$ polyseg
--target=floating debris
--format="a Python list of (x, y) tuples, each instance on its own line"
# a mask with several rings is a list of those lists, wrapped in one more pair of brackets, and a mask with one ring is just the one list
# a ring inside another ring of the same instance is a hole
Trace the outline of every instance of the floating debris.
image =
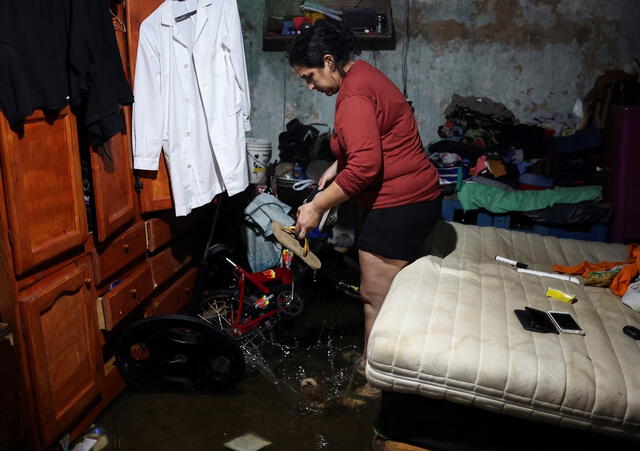
[(247, 433), (228, 442), (223, 445), (227, 448), (236, 451), (257, 451), (270, 445), (272, 443), (252, 433)]

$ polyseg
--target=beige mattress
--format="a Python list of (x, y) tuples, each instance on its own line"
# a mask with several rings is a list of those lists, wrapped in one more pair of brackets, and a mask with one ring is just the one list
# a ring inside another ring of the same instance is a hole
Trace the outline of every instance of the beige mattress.
[[(443, 258), (432, 256), (424, 257), (403, 269), (395, 279), (371, 333), (368, 350), (367, 378), (380, 389), (444, 399), (510, 415), (640, 439), (640, 343), (623, 334), (622, 327), (628, 324), (640, 327), (640, 315), (625, 306), (606, 288), (588, 287), (550, 278), (518, 273), (514, 268), (496, 262), (494, 258), (499, 255), (527, 263), (533, 269), (549, 271), (551, 264), (576, 264), (582, 261), (623, 261), (627, 252), (624, 245), (561, 239), (494, 228), (442, 223), (434, 240), (440, 247), (448, 243), (453, 251)], [(533, 333), (523, 329), (513, 311), (526, 306), (547, 310), (571, 311), (587, 335)], [(545, 297), (547, 287), (558, 288), (576, 295), (579, 301), (571, 305)]]

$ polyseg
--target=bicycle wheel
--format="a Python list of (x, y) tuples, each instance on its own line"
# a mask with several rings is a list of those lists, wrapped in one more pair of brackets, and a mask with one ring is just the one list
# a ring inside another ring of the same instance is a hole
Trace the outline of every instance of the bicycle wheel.
[(136, 322), (124, 330), (118, 341), (115, 352), (116, 364), (124, 378), (133, 387), (145, 391), (175, 391), (220, 390), (230, 387), (239, 381), (244, 374), (245, 366), (244, 356), (239, 346), (223, 332), (201, 319), (183, 315), (166, 315)]
[(235, 291), (228, 289), (217, 289), (209, 292), (200, 303), (198, 316), (226, 333), (233, 338), (233, 334), (231, 328), (231, 313), (235, 306)]
[(303, 311), (304, 303), (299, 294), (292, 292), (292, 285), (279, 285), (273, 289), (274, 297), (279, 306), (282, 308), (282, 312), (285, 317), (294, 318), (300, 315)]

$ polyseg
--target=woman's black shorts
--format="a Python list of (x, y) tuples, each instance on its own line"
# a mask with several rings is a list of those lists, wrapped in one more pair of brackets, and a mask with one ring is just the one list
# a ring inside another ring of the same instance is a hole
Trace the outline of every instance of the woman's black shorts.
[(364, 214), (363, 220), (357, 244), (359, 249), (382, 256), (386, 258), (412, 261), (420, 256), (426, 237), (433, 229), (441, 214), (441, 199), (421, 202), (409, 205), (371, 210)]

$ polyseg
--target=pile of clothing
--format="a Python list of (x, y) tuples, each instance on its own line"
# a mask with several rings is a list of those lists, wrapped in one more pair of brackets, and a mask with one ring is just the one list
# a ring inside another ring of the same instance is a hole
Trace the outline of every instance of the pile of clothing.
[(553, 265), (552, 267), (553, 271), (568, 274), (580, 275), (585, 278), (584, 284), (590, 286), (609, 287), (612, 292), (617, 295), (623, 297), (622, 301), (627, 305), (636, 311), (640, 311), (640, 245), (636, 244), (629, 244), (627, 247), (627, 257), (625, 261), (615, 262), (599, 262), (595, 263), (586, 261), (573, 266)]
[[(566, 114), (556, 113), (539, 115), (521, 123), (506, 106), (486, 97), (465, 97), (454, 93), (450, 103), (444, 112), (445, 123), (438, 128), (439, 141), (431, 143), (427, 150), (430, 159), (439, 170), (442, 186), (452, 186), (460, 179), (470, 182), (463, 185), (466, 196), (458, 196), (465, 210), (483, 208), (497, 213), (506, 211), (507, 205), (516, 205), (516, 211), (533, 212), (533, 221), (560, 224), (581, 222), (587, 220), (606, 223), (610, 216), (610, 210), (594, 205), (601, 200), (601, 189), (594, 191), (593, 186), (603, 185), (602, 162), (602, 141), (600, 133), (596, 128), (579, 124), (579, 117), (572, 113)], [(548, 190), (560, 187), (567, 188), (559, 192), (533, 194), (533, 191)], [(513, 191), (521, 192), (515, 195), (506, 193)], [(553, 210), (545, 211), (550, 206)]]

